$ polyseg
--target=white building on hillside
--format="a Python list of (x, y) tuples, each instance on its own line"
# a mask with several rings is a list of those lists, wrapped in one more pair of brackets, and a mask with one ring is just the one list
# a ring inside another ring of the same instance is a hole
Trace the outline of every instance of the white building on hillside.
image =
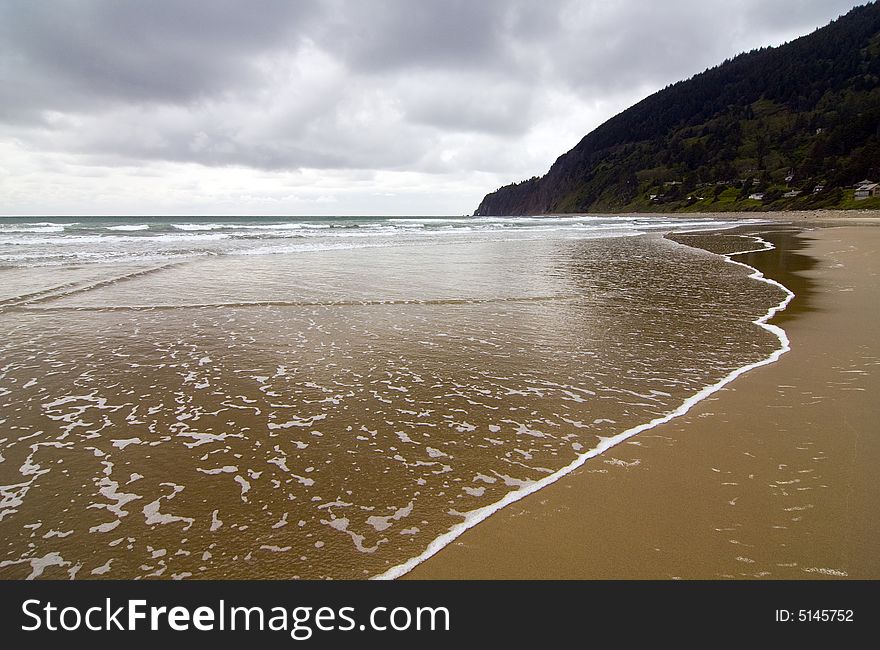
[(855, 189), (854, 196), (855, 200), (864, 200), (869, 198), (880, 197), (880, 184), (868, 181)]

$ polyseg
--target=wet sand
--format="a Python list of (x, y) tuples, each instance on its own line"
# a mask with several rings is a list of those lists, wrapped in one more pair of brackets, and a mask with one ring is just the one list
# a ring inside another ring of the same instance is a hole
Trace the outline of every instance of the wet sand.
[[(765, 237), (779, 247), (775, 251), (738, 257), (794, 290), (798, 297), (774, 321), (786, 330), (793, 349), (774, 364), (753, 370), (697, 405), (688, 414), (642, 434), (592, 460), (576, 472), (492, 516), (405, 576), (414, 579), (499, 578), (539, 579), (736, 578), (806, 579), (827, 577), (880, 578), (880, 556), (876, 552), (880, 526), (876, 513), (880, 487), (875, 475), (880, 453), (877, 400), (880, 353), (877, 325), (880, 290), (880, 229), (837, 218), (838, 227), (803, 230), (783, 227)], [(782, 213), (778, 219), (816, 226), (826, 219)]]
[[(387, 574), (416, 556), (452, 526), (488, 516), (508, 494), (522, 494), (620, 433), (668, 414), (690, 396), (747, 364), (763, 361), (780, 346), (776, 335), (752, 324), (786, 296), (781, 288), (753, 280), (718, 256), (653, 235), (627, 237), (626, 222), (593, 239), (547, 234), (520, 240), (484, 240), (479, 233), (446, 243), (429, 242), (272, 255), (205, 255), (186, 260), (162, 257), (139, 270), (112, 264), (95, 268), (58, 267), (31, 267), (33, 282), (13, 290), (0, 307), (0, 420), (0, 578), (357, 578)], [(81, 236), (61, 233), (45, 252), (78, 245)], [(141, 240), (117, 242), (121, 251), (153, 250)], [(757, 244), (734, 237), (737, 251)]]

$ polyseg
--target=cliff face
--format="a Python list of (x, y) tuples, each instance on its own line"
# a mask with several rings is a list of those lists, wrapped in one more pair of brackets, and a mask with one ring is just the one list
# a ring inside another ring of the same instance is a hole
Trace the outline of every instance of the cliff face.
[[(546, 175), (500, 188), (485, 197), (474, 214), (478, 216), (603, 211), (765, 209), (844, 207), (851, 196), (851, 185), (864, 178), (880, 181), (880, 4), (874, 3), (857, 8), (820, 30), (779, 47), (754, 50), (658, 92), (602, 124), (554, 163)], [(747, 198), (758, 193), (765, 197), (760, 200)]]

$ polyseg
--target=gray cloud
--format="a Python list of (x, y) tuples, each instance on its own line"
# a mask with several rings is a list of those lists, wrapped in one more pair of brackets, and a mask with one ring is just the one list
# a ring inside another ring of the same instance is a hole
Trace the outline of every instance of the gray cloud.
[(749, 0), (739, 3), (676, 0), (667, 2), (582, 0), (452, 0), (441, 2), (405, 0), (261, 0), (257, 1), (135, 0), (0, 0), (0, 143), (29, 154), (31, 163), (54, 154), (76, 157), (78, 165), (142, 166), (163, 163), (272, 170), (325, 169), (467, 174), (479, 169), (505, 181), (544, 171), (553, 158), (616, 110), (652, 91), (749, 48), (804, 34), (857, 4), (854, 0)]
[(264, 0), (244, 4), (230, 0), (214, 0), (210, 3), (155, 0), (146, 3), (121, 0), (26, 2), (12, 0), (0, 4), (4, 65), (25, 74), (16, 75), (21, 80), (28, 80), (35, 86), (60, 84), (59, 92), (44, 95), (60, 102), (70, 93), (127, 101), (186, 101), (248, 82), (248, 78), (257, 74), (248, 57), (282, 46), (290, 47), (298, 41), (297, 27), (307, 26), (317, 7), (313, 3)]
[(483, 66), (496, 57), (503, 46), (503, 24), (499, 24), (499, 18), (505, 14), (509, 3), (502, 0), (486, 0), (479, 2), (468, 0), (449, 0), (445, 2), (416, 2), (404, 0), (380, 0), (373, 2), (333, 2), (334, 16), (320, 36), (325, 46), (334, 48), (354, 70), (378, 72), (418, 66), (464, 69)]

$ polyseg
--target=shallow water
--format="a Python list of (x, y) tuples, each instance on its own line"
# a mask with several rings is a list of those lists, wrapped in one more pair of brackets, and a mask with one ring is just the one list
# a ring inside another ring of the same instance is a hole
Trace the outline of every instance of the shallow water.
[[(744, 365), (763, 359), (779, 346), (778, 338), (752, 323), (784, 297), (781, 289), (748, 278), (748, 270), (730, 264), (722, 257), (651, 235), (596, 237), (596, 230), (534, 230), (524, 232), (457, 234), (455, 239), (394, 234), (392, 244), (256, 255), (227, 250), (221, 255), (128, 256), (120, 263), (6, 268), (6, 302), (0, 306), (0, 455), (0, 577), (346, 578), (372, 576), (423, 552), (430, 542), (471, 513), (569, 464), (605, 438), (669, 412), (690, 396)], [(631, 227), (629, 235), (656, 229)]]

